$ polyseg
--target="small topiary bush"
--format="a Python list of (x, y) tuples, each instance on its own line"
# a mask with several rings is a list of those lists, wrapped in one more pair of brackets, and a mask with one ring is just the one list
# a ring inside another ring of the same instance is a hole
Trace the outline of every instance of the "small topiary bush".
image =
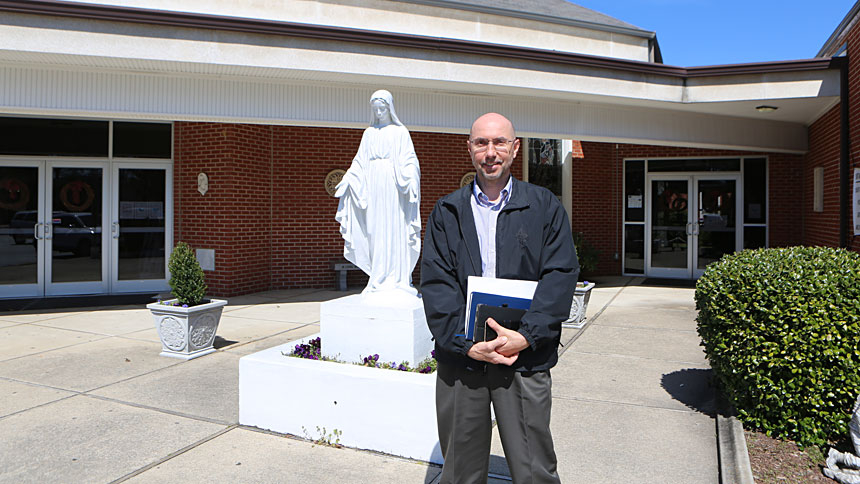
[(695, 293), (698, 329), (708, 359), (729, 400), (736, 408), (739, 418), (749, 426), (761, 429), (769, 436), (793, 440), (804, 446), (821, 445), (846, 437), (853, 403), (860, 391), (860, 254), (840, 249), (817, 247), (793, 247), (789, 248), (749, 250), (726, 256), (709, 267), (698, 281)]
[(584, 234), (581, 232), (574, 232), (573, 237), (576, 253), (580, 267), (581, 273), (593, 273), (597, 268), (600, 252), (585, 240)]
[(179, 304), (193, 306), (201, 303), (206, 292), (207, 287), (204, 281), (204, 274), (197, 260), (191, 247), (186, 242), (179, 242), (173, 250), (168, 261), (168, 268), (171, 275), (169, 283), (173, 296), (177, 299)]

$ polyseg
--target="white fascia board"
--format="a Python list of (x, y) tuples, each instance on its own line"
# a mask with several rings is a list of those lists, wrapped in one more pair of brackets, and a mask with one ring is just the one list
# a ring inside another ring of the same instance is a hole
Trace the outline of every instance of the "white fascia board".
[[(188, 29), (20, 15), (8, 15), (0, 27), (0, 59), (14, 62), (77, 65), (81, 67), (146, 71), (165, 73), (339, 82), (379, 83), (388, 80), (395, 85), (490, 94), (508, 94), (590, 101), (617, 102), (697, 103), (821, 97), (838, 94), (838, 70), (682, 79), (677, 77), (484, 56), (405, 48)], [(65, 28), (50, 27), (60, 19)]]
[[(358, 128), (366, 127), (369, 113), (368, 98), (377, 87), (391, 87), (385, 84), (368, 85), (276, 80), (221, 78), (130, 72), (113, 72), (0, 64), (0, 113), (28, 115), (183, 121), (203, 121)], [(488, 111), (500, 112), (514, 119), (521, 135), (559, 138), (802, 153), (807, 149), (806, 127), (802, 124), (714, 115), (648, 107), (603, 104), (530, 97), (524, 92), (520, 96), (460, 94), (432, 89), (392, 88), (399, 116), (411, 130), (465, 134), (474, 118)]]
[(333, 2), (314, 0), (294, 0), (279, 2), (260, 0), (87, 0), (81, 3), (192, 13), (230, 17), (256, 19), (370, 30), (543, 49), (644, 61), (649, 61), (650, 37), (644, 32), (624, 33), (621, 28), (615, 31), (549, 22), (438, 6), (380, 0), (363, 0), (359, 2)]
[(684, 102), (730, 102), (734, 101), (803, 98), (840, 96), (840, 72), (836, 69), (825, 70), (798, 72), (777, 72), (773, 73), (699, 78), (688, 78)]
[(571, 66), (559, 66), (541, 62), (522, 61), (478, 55), (458, 55), (445, 52), (270, 36), (131, 25), (98, 21), (68, 20), (73, 29), (60, 29), (12, 24), (16, 16), (19, 23), (32, 23), (32, 16), (10, 15), (0, 27), (0, 50), (7, 52), (3, 58), (25, 62), (29, 52), (34, 62), (59, 55), (88, 59), (86, 67), (152, 69), (157, 72), (175, 71), (178, 63), (197, 66), (186, 72), (215, 75), (257, 76), (266, 69), (265, 77), (293, 79), (300, 78), (321, 78), (337, 80), (344, 76), (356, 78), (395, 78), (407, 83), (448, 82), (482, 85), (491, 90), (509, 88), (635, 98), (680, 102), (684, 98), (680, 79)]

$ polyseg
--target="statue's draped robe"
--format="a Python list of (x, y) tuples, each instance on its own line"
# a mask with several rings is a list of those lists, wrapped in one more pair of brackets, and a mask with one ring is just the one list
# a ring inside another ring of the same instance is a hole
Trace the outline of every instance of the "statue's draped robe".
[(345, 242), (344, 257), (369, 275), (369, 283), (363, 292), (370, 292), (400, 289), (412, 294), (417, 293), (411, 285), (411, 275), (420, 254), (420, 216), (419, 211), (420, 189), (420, 171), (410, 134), (403, 125), (390, 124), (383, 127), (369, 127), (364, 131), (357, 154), (338, 187), (340, 198), (336, 219), (340, 224), (340, 230)]

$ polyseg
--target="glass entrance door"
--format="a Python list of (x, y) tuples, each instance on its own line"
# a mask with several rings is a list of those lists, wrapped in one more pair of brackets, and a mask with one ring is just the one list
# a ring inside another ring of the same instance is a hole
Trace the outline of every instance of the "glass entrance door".
[(106, 251), (103, 245), (102, 229), (104, 225), (106, 182), (104, 165), (66, 162), (49, 162), (47, 166), (46, 193), (46, 206), (51, 208), (45, 212), (43, 241), (45, 248), (46, 295), (95, 294), (108, 292), (108, 287)]
[(729, 178), (722, 176), (715, 178), (699, 176), (693, 178), (696, 194), (695, 205), (696, 209), (693, 227), (694, 252), (693, 277), (697, 278), (702, 275), (707, 265), (720, 259), (723, 255), (732, 253), (742, 247), (742, 234), (738, 227), (738, 214), (741, 206), (738, 189), (739, 181), (738, 177)]
[(104, 221), (106, 184), (103, 165), (68, 162), (27, 161), (0, 164), (0, 297), (34, 297), (59, 295), (104, 293), (108, 291), (107, 260), (101, 236)]
[(163, 291), (167, 289), (167, 248), (172, 238), (172, 220), (170, 216), (172, 199), (171, 185), (172, 173), (169, 165), (123, 163), (112, 170), (114, 194), (111, 224), (111, 247), (116, 256), (111, 275), (113, 292)]
[(737, 215), (741, 203), (738, 191), (739, 177), (735, 175), (660, 175), (649, 177), (649, 199), (648, 248), (647, 275), (651, 277), (698, 278), (704, 271), (707, 265), (719, 259), (725, 254), (734, 252), (742, 246)]
[(13, 162), (0, 165), (0, 297), (38, 297), (44, 295), (44, 266), (41, 254), (44, 250), (41, 240), (43, 236), (44, 186), (44, 162)]
[(670, 277), (683, 278), (690, 277), (691, 257), (691, 234), (690, 177), (684, 176), (671, 177), (664, 176), (650, 179), (650, 242), (648, 275), (654, 277)]

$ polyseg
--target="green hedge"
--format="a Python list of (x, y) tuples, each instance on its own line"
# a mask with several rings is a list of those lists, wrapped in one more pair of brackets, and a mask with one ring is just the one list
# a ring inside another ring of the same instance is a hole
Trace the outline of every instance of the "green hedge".
[(698, 333), (715, 374), (742, 421), (774, 437), (793, 440), (803, 445), (823, 445), (846, 437), (852, 407), (860, 389), (860, 254), (840, 249), (817, 247), (791, 247), (793, 248), (748, 250), (727, 256), (709, 266), (697, 284), (695, 296), (698, 312)]

